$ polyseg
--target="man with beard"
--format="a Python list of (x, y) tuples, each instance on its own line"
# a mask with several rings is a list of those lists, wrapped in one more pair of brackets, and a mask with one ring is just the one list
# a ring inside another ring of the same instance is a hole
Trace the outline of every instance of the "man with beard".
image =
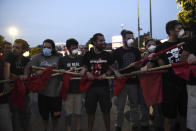
[[(102, 111), (106, 129), (106, 131), (110, 131), (110, 110), (112, 105), (110, 97), (110, 90), (108, 80), (104, 79), (108, 74), (109, 76), (110, 71), (109, 69), (112, 64), (112, 60), (110, 54), (107, 52), (102, 50), (105, 48), (105, 40), (104, 35), (100, 33), (96, 33), (91, 39), (91, 43), (93, 44), (93, 48), (88, 52), (84, 55), (83, 60), (84, 68), (85, 68), (88, 79), (93, 80), (93, 84), (89, 87), (86, 93), (86, 98), (85, 105), (88, 116), (88, 131), (92, 131), (94, 122), (96, 109), (97, 107), (97, 103), (99, 102)], [(94, 78), (97, 77), (97, 79)]]
[[(4, 75), (5, 79), (11, 79), (15, 77), (19, 77), (22, 81), (23, 80), (27, 77), (24, 74), (24, 70), (27, 65), (28, 61), (29, 63), (29, 58), (24, 57), (23, 54), (25, 52), (28, 50), (29, 50), (29, 46), (27, 42), (25, 40), (21, 39), (16, 39), (14, 42), (13, 49), (13, 53), (10, 53), (5, 56)], [(28, 123), (29, 125), (30, 116), (29, 101), (28, 93), (26, 93), (26, 98), (24, 110), (23, 110), (19, 108), (14, 105), (11, 105), (12, 118), (13, 122), (13, 127), (14, 131), (18, 129), (19, 130), (21, 131), (21, 127), (23, 131), (27, 131), (29, 130)], [(8, 86), (6, 82), (6, 87), (10, 86), (9, 85)]]
[(12, 50), (12, 44), (9, 42), (5, 41), (2, 46), (0, 52), (0, 60), (3, 60), (5, 55), (11, 52)]
[[(4, 84), (2, 83), (0, 83), (0, 94), (2, 94), (2, 96), (0, 96), (0, 119), (1, 117), (0, 122), (0, 130), (3, 131), (10, 131), (14, 130), (12, 128), (12, 124), (10, 110), (8, 102), (9, 102), (9, 94), (3, 94), (3, 91), (5, 91), (4, 86), (3, 88)], [(2, 55), (0, 57), (0, 80), (3, 80), (4, 78), (3, 74), (4, 64), (4, 58), (5, 54), (6, 54), (12, 51), (12, 44), (8, 42), (4, 42), (3, 44), (2, 51)]]

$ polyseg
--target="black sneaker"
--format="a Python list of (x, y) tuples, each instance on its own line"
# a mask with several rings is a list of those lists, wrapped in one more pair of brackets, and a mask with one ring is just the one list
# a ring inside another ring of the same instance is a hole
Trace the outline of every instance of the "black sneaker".
[(116, 126), (115, 131), (121, 131), (121, 127)]
[(125, 112), (125, 117), (128, 122), (130, 122), (130, 111), (126, 111), (128, 112)]
[(150, 131), (150, 130), (149, 126), (141, 126), (140, 129), (140, 131)]
[(156, 127), (153, 126), (153, 128), (152, 126), (150, 130), (153, 131), (164, 131), (164, 128)]
[(140, 131), (138, 127), (136, 126), (132, 126), (132, 130), (130, 131)]

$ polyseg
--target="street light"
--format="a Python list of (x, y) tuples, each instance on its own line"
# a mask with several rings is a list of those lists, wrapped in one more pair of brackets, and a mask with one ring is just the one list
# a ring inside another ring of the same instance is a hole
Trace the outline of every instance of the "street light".
[(150, 6), (150, 36), (152, 39), (152, 13), (151, 4), (151, 0), (149, 0), (150, 4), (149, 2)]
[(16, 27), (10, 27), (8, 31), (10, 36), (12, 37), (12, 41), (14, 42), (15, 38), (18, 33), (18, 31)]
[(119, 25), (121, 26), (121, 27), (123, 31), (124, 25), (124, 24)]
[(138, 47), (140, 50), (140, 33), (141, 27), (140, 29), (140, 24), (139, 11), (139, 0), (138, 1)]

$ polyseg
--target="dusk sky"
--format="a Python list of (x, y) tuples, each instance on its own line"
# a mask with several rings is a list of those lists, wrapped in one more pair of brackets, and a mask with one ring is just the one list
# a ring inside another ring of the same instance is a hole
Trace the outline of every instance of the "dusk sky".
[[(99, 32), (105, 35), (106, 42), (111, 42), (114, 35), (119, 35), (121, 30), (122, 29), (120, 25), (124, 23), (124, 29), (132, 30), (137, 38), (137, 20), (138, 16), (137, 9), (137, 0), (0, 0), (0, 35), (4, 36), (6, 40), (11, 42), (12, 40), (11, 36), (8, 33), (8, 28), (11, 26), (15, 26), (18, 30), (18, 34), (15, 38), (21, 38), (26, 40), (32, 47), (42, 43), (45, 39), (49, 38), (54, 40), (56, 42), (65, 42), (69, 38), (76, 38), (80, 44), (85, 44), (94, 34)], [(167, 38), (165, 30), (165, 24), (170, 20), (177, 19), (177, 12), (180, 10), (177, 7), (176, 0), (152, 0), (152, 22), (153, 38), (159, 39), (163, 39)], [(140, 0), (140, 24), (142, 29), (141, 34), (148, 32), (150, 30), (149, 9), (149, 0)]]

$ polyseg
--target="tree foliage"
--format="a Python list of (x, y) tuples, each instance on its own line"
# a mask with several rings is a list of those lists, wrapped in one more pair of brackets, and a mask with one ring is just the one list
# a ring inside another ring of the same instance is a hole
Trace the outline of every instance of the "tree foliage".
[(178, 13), (177, 15), (178, 19), (182, 24), (186, 26), (187, 25), (191, 24), (192, 23), (196, 23), (196, 0), (176, 0), (177, 4), (178, 2), (178, 7), (181, 7), (181, 9)]
[(4, 37), (1, 35), (0, 36), (0, 53), (2, 53), (2, 50), (3, 44), (5, 41)]
[[(145, 46), (144, 43), (146, 40), (152, 38), (150, 36), (150, 32), (146, 32), (148, 33), (144, 33), (143, 35), (140, 35), (140, 47), (144, 47)], [(138, 37), (136, 37), (134, 41), (134, 46), (137, 47), (138, 47)]]

